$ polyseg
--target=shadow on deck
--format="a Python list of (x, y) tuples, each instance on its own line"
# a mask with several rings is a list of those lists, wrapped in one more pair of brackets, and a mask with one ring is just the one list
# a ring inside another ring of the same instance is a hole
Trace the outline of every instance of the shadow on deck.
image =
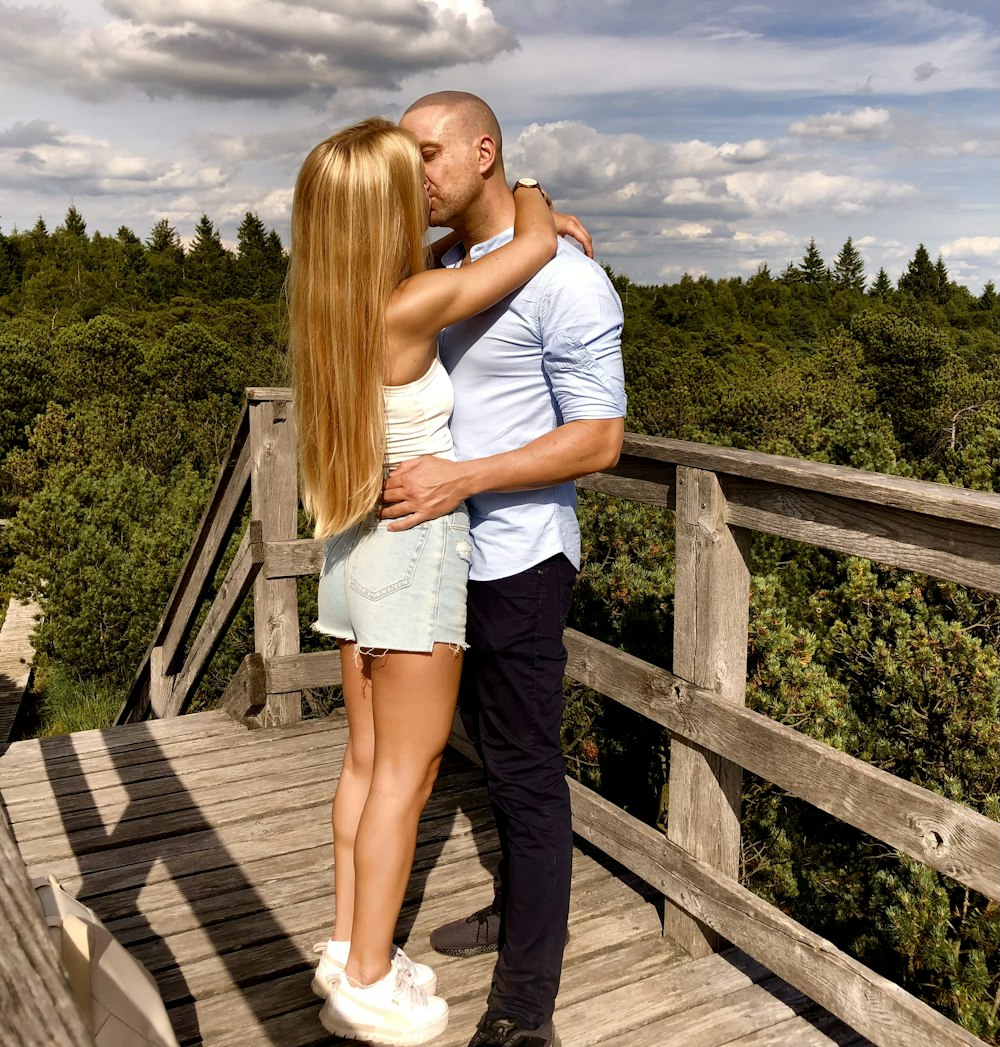
[[(319, 1003), (309, 989), (313, 943), (326, 938), (331, 917), (332, 854), (329, 808), (347, 738), (343, 718), (251, 731), (221, 713), (211, 712), (11, 745), (0, 756), (0, 792), (29, 872), (51, 872), (96, 912), (157, 979), (179, 1037), (184, 1044), (294, 1047), (334, 1042), (318, 1023)], [(737, 949), (694, 961), (661, 934), (660, 893), (582, 844), (575, 853), (570, 934), (556, 1019), (563, 1047), (667, 1047), (860, 1045), (866, 1041)], [(462, 757), (450, 752), (420, 825), (416, 864), (396, 935), (414, 958), (433, 962), (453, 1011), (440, 1047), (465, 1047), (483, 1007), (494, 957), (457, 960), (432, 954), (427, 939), (432, 927), (489, 903), (498, 849), (479, 770)]]

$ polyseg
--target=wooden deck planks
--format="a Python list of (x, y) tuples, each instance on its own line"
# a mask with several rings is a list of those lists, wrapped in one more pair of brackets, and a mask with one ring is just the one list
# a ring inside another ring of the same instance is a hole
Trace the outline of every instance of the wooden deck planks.
[[(252, 732), (212, 712), (65, 738), (13, 744), (0, 757), (0, 786), (24, 857), (32, 871), (52, 871), (96, 911), (156, 976), (182, 1042), (217, 1047), (294, 1047), (334, 1043), (318, 1024), (319, 1001), (311, 994), (312, 944), (326, 937), (332, 912), (332, 855), (329, 807), (347, 739), (342, 718)], [(862, 1042), (801, 995), (737, 952), (693, 961), (660, 934), (660, 900), (647, 886), (583, 849), (574, 857), (574, 892), (557, 1021), (563, 1047), (658, 1047), (677, 1042), (688, 1047), (857, 1044)], [(396, 935), (415, 959), (433, 962), (452, 1008), (450, 1025), (437, 1047), (465, 1047), (485, 1004), (494, 956), (460, 959), (432, 954), (427, 937), (434, 926), (489, 904), (499, 851), (478, 770), (450, 753), (420, 826), (415, 865)]]

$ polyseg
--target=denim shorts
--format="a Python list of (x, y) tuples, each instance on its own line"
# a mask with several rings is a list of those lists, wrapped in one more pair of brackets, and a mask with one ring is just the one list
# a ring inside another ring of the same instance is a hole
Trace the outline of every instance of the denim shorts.
[(355, 641), (362, 652), (400, 651), (431, 652), (436, 641), (465, 649), (466, 595), (471, 553), (468, 512), (463, 504), (450, 514), (403, 531), (389, 532), (388, 522), (369, 518), (326, 541), (318, 595), (319, 614), (313, 628), (344, 641)]

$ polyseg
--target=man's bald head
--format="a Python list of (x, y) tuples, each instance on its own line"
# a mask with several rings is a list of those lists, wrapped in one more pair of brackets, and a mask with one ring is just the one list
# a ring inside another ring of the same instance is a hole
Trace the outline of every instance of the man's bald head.
[(424, 108), (438, 108), (447, 110), (462, 132), (471, 136), (488, 135), (495, 141), (498, 159), (502, 152), (502, 136), (500, 126), (496, 116), (488, 104), (477, 96), (468, 92), (456, 91), (440, 91), (423, 96), (410, 105), (404, 114), (404, 118), (408, 115)]

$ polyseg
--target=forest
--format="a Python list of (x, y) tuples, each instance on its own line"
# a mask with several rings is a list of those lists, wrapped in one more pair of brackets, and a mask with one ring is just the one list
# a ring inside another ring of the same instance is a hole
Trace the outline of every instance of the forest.
[[(19, 727), (26, 736), (105, 726), (112, 721), (166, 603), (241, 410), (245, 386), (288, 385), (282, 291), (287, 258), (279, 235), (247, 212), (231, 251), (207, 215), (187, 248), (167, 219), (158, 221), (144, 238), (123, 225), (112, 237), (92, 232), (74, 205), (58, 226), (0, 233), (0, 520), (0, 617), (9, 595), (30, 596), (41, 602), (35, 699)], [(920, 244), (896, 282), (882, 269), (872, 278), (851, 238), (829, 262), (812, 242), (779, 274), (762, 267), (749, 278), (685, 277), (670, 286), (644, 286), (609, 271), (625, 307), (624, 351), (631, 431), (786, 455), (988, 491), (1000, 491), (1000, 302), (993, 281), (974, 295)], [(994, 595), (766, 536), (754, 539), (747, 700), (752, 709), (1000, 821), (1000, 600)], [(1000, 1044), (1000, 906), (746, 774), (742, 881), (751, 889), (993, 1044)], [(579, 504), (585, 551), (571, 625), (663, 667), (671, 666), (674, 571), (671, 513), (586, 493)], [(651, 824), (666, 824), (668, 739), (580, 687), (568, 693), (563, 741), (571, 773)], [(199, 689), (195, 707), (210, 708), (252, 642), (250, 611), (245, 608)], [(315, 611), (315, 584), (303, 580), (299, 598), (304, 649), (322, 644), (308, 628)], [(320, 714), (336, 696), (306, 695), (307, 713)]]

